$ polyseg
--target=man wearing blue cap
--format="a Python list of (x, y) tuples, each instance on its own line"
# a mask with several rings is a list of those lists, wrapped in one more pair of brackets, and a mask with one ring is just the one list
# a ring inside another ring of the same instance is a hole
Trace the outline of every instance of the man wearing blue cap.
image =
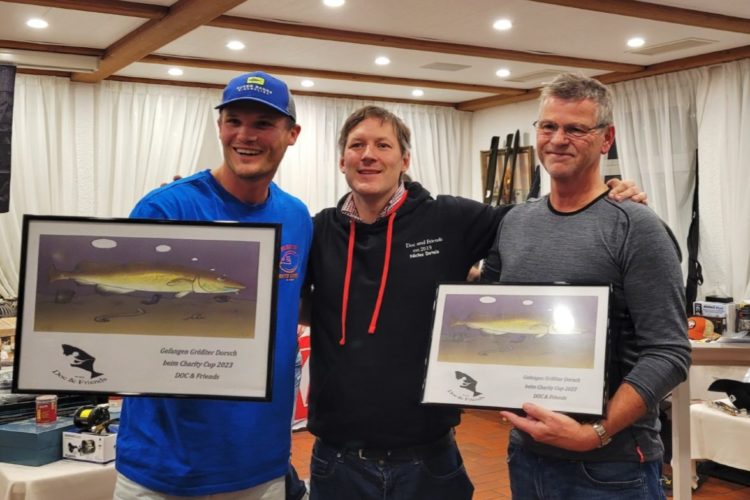
[(221, 499), (283, 499), (285, 495), (284, 478), (289, 466), (298, 304), (312, 236), (310, 213), (301, 201), (278, 188), (272, 181), (287, 148), (295, 143), (300, 132), (293, 99), (285, 83), (265, 73), (255, 72), (235, 77), (225, 88), (219, 109), (218, 130), (223, 149), (223, 162), (219, 167), (201, 172), (154, 190), (139, 201), (130, 216), (136, 218), (212, 221), (217, 220), (282, 223), (281, 248), (293, 260), (291, 268), (287, 258), (279, 279), (278, 288), (272, 402), (262, 403), (216, 400), (160, 398), (125, 398), (117, 444), (117, 482), (114, 499), (144, 498), (165, 500), (183, 497)]

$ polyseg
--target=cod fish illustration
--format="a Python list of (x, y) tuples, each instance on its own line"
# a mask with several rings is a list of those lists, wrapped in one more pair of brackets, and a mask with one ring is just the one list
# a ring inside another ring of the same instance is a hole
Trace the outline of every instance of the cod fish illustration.
[(49, 282), (70, 279), (81, 285), (94, 285), (99, 292), (125, 294), (137, 291), (154, 292), (173, 292), (178, 299), (192, 293), (226, 294), (236, 293), (245, 288), (243, 284), (211, 271), (207, 271), (176, 265), (142, 262), (122, 264), (107, 264), (85, 261), (78, 264), (74, 271), (63, 271), (52, 268), (49, 272)]
[(77, 347), (66, 344), (62, 344), (63, 354), (69, 358), (71, 368), (72, 367), (79, 368), (90, 373), (90, 378), (95, 378), (104, 374), (94, 370), (93, 366), (96, 358)]
[(453, 326), (465, 326), (472, 329), (480, 330), (488, 334), (495, 335), (515, 334), (520, 335), (533, 335), (538, 337), (542, 337), (549, 334), (554, 335), (559, 335), (582, 334), (582, 330), (574, 328), (564, 328), (534, 319), (526, 318), (509, 318), (507, 319), (493, 319), (477, 320), (457, 321), (453, 323)]

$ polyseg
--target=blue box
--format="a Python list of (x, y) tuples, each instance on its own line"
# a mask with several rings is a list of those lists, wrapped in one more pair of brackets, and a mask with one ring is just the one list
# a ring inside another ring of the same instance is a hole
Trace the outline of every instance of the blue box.
[(62, 436), (63, 432), (74, 428), (73, 418), (59, 418), (56, 422), (48, 424), (36, 424), (35, 418), (0, 425), (0, 461), (22, 465), (39, 466), (62, 459)]

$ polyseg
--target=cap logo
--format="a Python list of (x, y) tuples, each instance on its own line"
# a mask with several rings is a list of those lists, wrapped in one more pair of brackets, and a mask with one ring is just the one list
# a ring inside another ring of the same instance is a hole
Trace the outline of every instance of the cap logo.
[(215, 108), (220, 110), (232, 103), (246, 101), (253, 101), (267, 106), (289, 117), (294, 121), (296, 117), (295, 105), (291, 94), (286, 84), (270, 75), (262, 72), (254, 72), (239, 75), (231, 80), (224, 89), (222, 96), (222, 102)]

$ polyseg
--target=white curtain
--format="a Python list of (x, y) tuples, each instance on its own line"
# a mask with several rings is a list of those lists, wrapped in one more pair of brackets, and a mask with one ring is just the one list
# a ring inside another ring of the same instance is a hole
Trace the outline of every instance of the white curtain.
[(170, 179), (176, 174), (187, 175), (194, 170), (200, 152), (201, 140), (212, 115), (212, 109), (218, 101), (220, 92), (213, 90), (105, 81), (94, 87), (94, 179), (97, 186), (94, 213), (98, 216), (126, 216), (144, 194)]
[(477, 173), (471, 168), (471, 114), (446, 107), (301, 96), (296, 96), (295, 100), (299, 124), (303, 127), (298, 142), (288, 150), (275, 179), (281, 187), (306, 202), (313, 214), (324, 208), (332, 206), (349, 190), (339, 169), (338, 132), (349, 114), (364, 105), (371, 104), (383, 107), (399, 116), (412, 131), (412, 148), (409, 175), (424, 186), (433, 194), (452, 194), (471, 197), (471, 176)]
[(17, 75), (15, 84), (11, 158), (11, 191), (9, 212), (0, 216), (0, 294), (6, 298), (16, 296), (21, 246), (21, 217), (23, 213), (77, 213), (78, 183), (74, 154), (76, 134), (73, 110), (76, 96), (68, 79), (36, 77)]
[(699, 84), (705, 77), (707, 69), (700, 68), (695, 70), (674, 73), (620, 83), (612, 86), (615, 98), (614, 117), (618, 155), (623, 178), (635, 180), (648, 195), (650, 206), (672, 229), (682, 250), (683, 275), (687, 272), (687, 237), (692, 211), (692, 198), (695, 179), (695, 158), (698, 145), (698, 125), (696, 119), (696, 91)]
[(750, 58), (710, 68), (707, 77), (698, 88), (699, 114), (699, 140), (701, 224), (701, 260), (704, 272), (703, 294), (716, 294), (735, 297), (735, 300), (750, 299), (750, 168), (747, 163), (750, 159)]
[[(19, 75), (16, 80), (12, 157), (11, 212), (0, 216), (0, 295), (13, 298), (17, 292), (21, 235), (21, 217), (23, 213), (115, 217), (126, 216), (139, 198), (176, 174), (186, 176), (198, 170), (217, 166), (221, 160), (213, 107), (219, 102), (221, 91), (117, 82), (103, 82), (97, 85), (74, 83), (62, 78)], [(297, 144), (289, 149), (275, 180), (281, 187), (307, 202), (312, 213), (333, 205), (348, 189), (338, 166), (337, 138), (340, 127), (351, 112), (366, 104), (382, 105), (400, 116), (412, 130), (412, 158), (410, 174), (433, 193), (471, 195), (471, 176), (476, 173), (471, 167), (471, 114), (444, 107), (298, 96), (296, 102), (302, 133)]]
[(690, 218), (694, 180), (694, 150), (698, 150), (699, 176), (700, 243), (699, 260), (703, 268), (704, 285), (697, 290), (699, 299), (707, 295), (730, 296), (737, 301), (750, 298), (750, 170), (746, 165), (750, 154), (750, 59), (745, 59), (720, 65), (664, 75), (612, 85), (615, 92), (615, 119), (617, 142), (623, 176), (637, 181), (649, 195), (650, 204), (675, 232), (683, 251), (683, 266), (686, 265), (686, 237)]
[[(199, 169), (216, 167), (221, 160), (213, 110), (221, 91), (152, 85), (109, 82), (94, 85), (75, 83), (63, 78), (17, 75), (15, 88), (10, 213), (0, 215), (0, 295), (13, 298), (17, 292), (22, 213), (109, 216), (125, 216), (140, 197), (175, 174), (187, 175)], [(750, 174), (745, 162), (750, 156), (750, 60), (613, 85), (618, 148), (624, 177), (635, 179), (649, 194), (651, 207), (673, 228), (684, 250), (692, 198), (694, 150), (700, 144), (701, 252), (705, 283), (698, 294), (725, 294), (740, 299), (750, 297)], [(298, 117), (303, 129), (299, 142), (288, 151), (275, 181), (308, 204), (312, 213), (332, 205), (349, 189), (338, 169), (337, 132), (348, 114), (369, 101), (297, 96)], [(471, 166), (471, 114), (444, 107), (374, 102), (400, 115), (413, 131), (411, 175), (433, 193), (471, 196), (472, 177), (478, 173)]]
[(138, 198), (176, 173), (186, 174), (194, 170), (212, 106), (218, 99), (217, 92), (203, 89), (109, 82), (96, 85), (73, 83), (64, 78), (17, 75), (14, 94), (10, 212), (0, 216), (0, 296), (12, 297), (16, 296), (19, 271), (22, 214), (106, 216), (126, 216)]

